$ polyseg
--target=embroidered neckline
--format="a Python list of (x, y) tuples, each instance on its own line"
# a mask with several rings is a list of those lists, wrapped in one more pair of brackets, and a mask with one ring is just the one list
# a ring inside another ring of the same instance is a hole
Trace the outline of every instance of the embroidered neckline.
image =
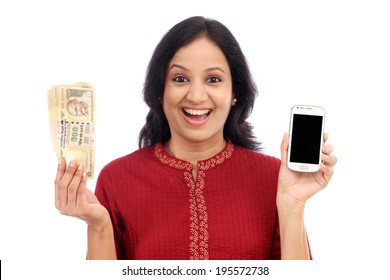
[[(161, 143), (157, 143), (154, 148), (154, 152), (156, 157), (158, 158), (160, 162), (176, 169), (185, 170), (189, 171), (193, 169), (192, 164), (184, 160), (182, 160), (172, 157), (165, 149)], [(198, 170), (207, 170), (216, 166), (223, 163), (224, 161), (232, 156), (234, 150), (234, 146), (231, 141), (228, 141), (223, 150), (209, 159), (198, 161)]]
[(209, 249), (208, 242), (209, 238), (208, 229), (208, 215), (206, 201), (204, 194), (204, 190), (206, 186), (205, 179), (206, 175), (206, 171), (223, 163), (227, 159), (231, 157), (234, 150), (234, 146), (229, 140), (223, 150), (214, 156), (206, 160), (198, 161), (198, 172), (196, 182), (191, 172), (193, 168), (192, 164), (186, 161), (180, 160), (170, 156), (161, 143), (157, 143), (154, 149), (155, 155), (160, 161), (160, 162), (169, 166), (183, 171), (184, 180), (188, 189), (189, 199), (189, 258), (192, 260), (209, 260)]

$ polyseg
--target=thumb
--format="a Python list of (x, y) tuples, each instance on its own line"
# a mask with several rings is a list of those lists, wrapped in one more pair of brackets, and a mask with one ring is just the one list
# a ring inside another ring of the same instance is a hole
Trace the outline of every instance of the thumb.
[(280, 147), (281, 151), (281, 162), (282, 166), (286, 166), (287, 164), (287, 157), (289, 142), (289, 135), (288, 133), (284, 133), (282, 142)]

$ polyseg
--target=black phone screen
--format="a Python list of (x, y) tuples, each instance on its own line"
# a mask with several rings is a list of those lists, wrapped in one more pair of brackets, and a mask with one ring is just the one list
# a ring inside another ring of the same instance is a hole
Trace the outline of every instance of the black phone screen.
[(319, 159), (320, 154), (319, 150), (321, 145), (322, 138), (321, 140), (323, 116), (310, 115), (294, 114), (293, 117), (293, 122), (291, 143), (290, 162), (306, 163), (311, 164), (319, 164)]

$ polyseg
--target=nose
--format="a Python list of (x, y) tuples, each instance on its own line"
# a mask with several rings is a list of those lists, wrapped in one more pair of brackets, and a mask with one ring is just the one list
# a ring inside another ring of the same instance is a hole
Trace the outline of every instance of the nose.
[(199, 81), (196, 81), (191, 83), (188, 91), (186, 96), (188, 100), (195, 104), (199, 104), (207, 100), (208, 96), (207, 90), (206, 87), (203, 82)]

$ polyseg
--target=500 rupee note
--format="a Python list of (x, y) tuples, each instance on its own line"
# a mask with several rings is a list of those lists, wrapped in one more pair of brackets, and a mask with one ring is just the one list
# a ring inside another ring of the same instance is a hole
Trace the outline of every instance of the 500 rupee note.
[(75, 160), (83, 164), (88, 178), (92, 179), (94, 175), (95, 141), (95, 92), (94, 88), (86, 83), (76, 83), (78, 84), (60, 85), (53, 86), (48, 92), (48, 98), (49, 120), (52, 142), (57, 158), (64, 157), (68, 165), (71, 160)]

